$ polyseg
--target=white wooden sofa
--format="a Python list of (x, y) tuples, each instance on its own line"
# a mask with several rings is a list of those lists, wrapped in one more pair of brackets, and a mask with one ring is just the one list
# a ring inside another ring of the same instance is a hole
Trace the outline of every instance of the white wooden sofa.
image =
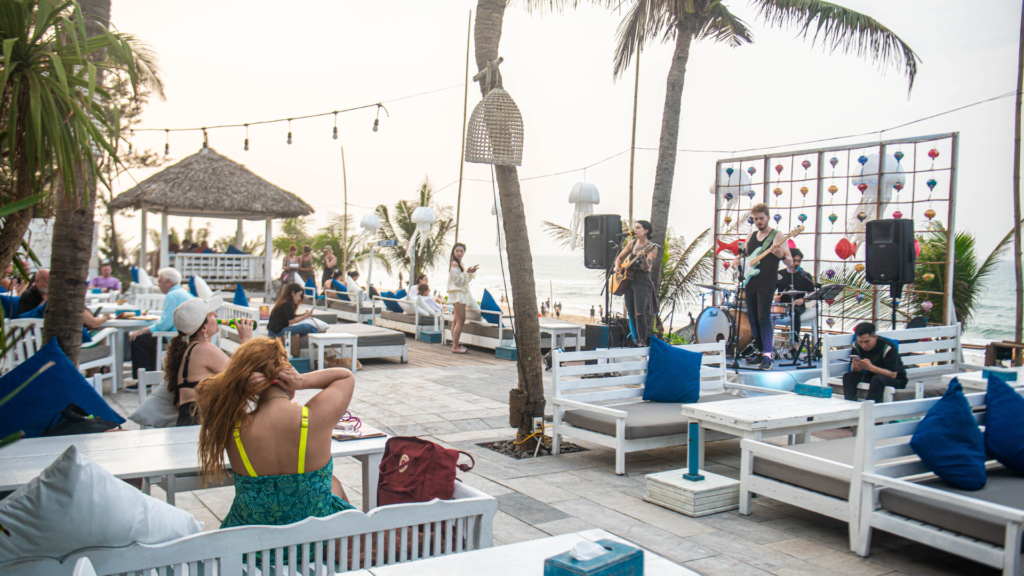
[[(686, 445), (688, 419), (682, 416), (679, 403), (642, 402), (650, 348), (623, 348), (590, 351), (564, 352), (556, 349), (553, 353), (553, 454), (559, 454), (562, 435), (613, 448), (616, 452), (616, 474), (625, 475), (625, 457), (626, 453), (665, 447)], [(702, 361), (700, 403), (738, 399), (728, 391), (748, 391), (766, 394), (790, 394), (786, 392), (727, 382), (727, 359), (724, 342), (710, 344), (681, 345), (676, 347), (704, 354)], [(710, 430), (705, 433), (705, 441), (721, 440), (732, 436)], [(578, 362), (582, 364), (566, 366), (562, 364)], [(595, 364), (582, 363), (597, 360)]]
[[(91, 381), (99, 394), (103, 395), (103, 380), (109, 378), (111, 382), (112, 394), (117, 392), (115, 375), (116, 363), (114, 344), (118, 333), (114, 328), (105, 328), (96, 333), (90, 342), (82, 344), (79, 359), (78, 369), (84, 374), (86, 370), (107, 367), (107, 373), (97, 373)], [(18, 330), (21, 334), (13, 347), (8, 353), (3, 366), (3, 370), (11, 370), (35, 354), (43, 345), (43, 319), (16, 319), (4, 321), (9, 330)]]
[[(989, 484), (978, 492), (966, 492), (950, 487), (927, 470), (908, 444), (921, 419), (941, 398), (928, 398), (881, 404), (863, 403), (856, 437), (782, 447), (747, 439), (741, 442), (740, 514), (750, 514), (751, 494), (757, 494), (849, 523), (850, 548), (862, 556), (869, 555), (871, 531), (876, 528), (1002, 569), (1006, 575), (1020, 576), (1021, 532), (1024, 521), (1024, 478), (989, 462)], [(985, 393), (981, 393), (966, 395), (979, 424), (984, 424)], [(1016, 501), (1016, 506), (1006, 506), (1007, 501)]]
[[(942, 375), (973, 370), (982, 370), (981, 366), (968, 365), (962, 361), (961, 324), (901, 330), (878, 331), (877, 335), (896, 342), (909, 380), (906, 388), (899, 390), (892, 387), (886, 387), (882, 402), (941, 396), (947, 387), (942, 382)], [(822, 371), (821, 382), (832, 386), (835, 393), (843, 395), (842, 375), (849, 370), (852, 347), (856, 340), (855, 334), (824, 335), (822, 347)], [(864, 383), (860, 387), (865, 390), (870, 384)]]
[[(515, 341), (512, 326), (512, 316), (504, 313), (501, 316), (501, 325), (488, 322), (479, 317), (480, 310), (467, 310), (467, 318), (464, 324), (460, 338), (460, 345), (470, 345), (495, 350), (500, 347), (515, 348)], [(451, 326), (455, 318), (450, 314), (442, 315), (442, 344), (452, 342), (452, 335)], [(489, 312), (489, 314), (497, 314), (497, 312)]]
[(368, 302), (364, 300), (352, 301), (342, 300), (336, 297), (332, 297), (332, 294), (337, 294), (333, 291), (328, 291), (325, 298), (319, 301), (315, 300), (313, 302), (321, 302), (325, 311), (335, 314), (338, 320), (347, 322), (358, 323), (371, 323), (376, 315), (381, 313), (383, 306), (374, 301)]
[[(391, 298), (382, 296), (374, 296), (373, 299), (376, 311), (378, 302), (380, 302), (379, 313), (375, 314), (372, 319), (373, 325), (400, 331), (412, 335), (418, 340), (420, 331), (425, 329), (440, 331), (441, 316), (421, 313), (420, 307), (402, 299)], [(413, 314), (405, 312), (405, 307), (401, 313), (390, 310), (386, 306), (385, 302), (392, 302), (400, 305), (404, 302), (415, 310)]]
[[(345, 511), (326, 518), (310, 518), (286, 526), (247, 526), (205, 532), (158, 545), (135, 544), (121, 548), (99, 548), (77, 551), (58, 561), (50, 559), (33, 559), (0, 565), (0, 572), (6, 576), (51, 575), (70, 575), (80, 558), (88, 558), (99, 576), (118, 574), (149, 574), (152, 569), (160, 574), (216, 574), (220, 576), (319, 575), (388, 565), (491, 547), (493, 543), (493, 520), (498, 507), (497, 499), (457, 481), (453, 500), (378, 507), (367, 514), (356, 510)], [(340, 541), (340, 554), (336, 553), (335, 543)]]

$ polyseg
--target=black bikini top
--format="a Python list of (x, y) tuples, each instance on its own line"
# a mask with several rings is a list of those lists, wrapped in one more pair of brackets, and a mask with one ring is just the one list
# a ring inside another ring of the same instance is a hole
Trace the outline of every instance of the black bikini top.
[(180, 400), (180, 388), (186, 388), (193, 389), (198, 385), (199, 381), (189, 381), (187, 378), (189, 370), (189, 363), (191, 354), (195, 347), (193, 343), (188, 348), (184, 358), (184, 368), (182, 374), (183, 381), (181, 383), (175, 391), (175, 404), (178, 404)]

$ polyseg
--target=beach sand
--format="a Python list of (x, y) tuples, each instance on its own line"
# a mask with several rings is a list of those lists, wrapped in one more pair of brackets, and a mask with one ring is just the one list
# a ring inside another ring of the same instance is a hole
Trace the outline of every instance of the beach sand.
[[(545, 317), (556, 319), (567, 322), (579, 324), (599, 324), (601, 323), (599, 318), (595, 316), (595, 319), (591, 320), (588, 316), (576, 315), (566, 313), (562, 313), (560, 317), (558, 317), (552, 312)], [(507, 313), (511, 313), (507, 305), (503, 304), (500, 307)]]

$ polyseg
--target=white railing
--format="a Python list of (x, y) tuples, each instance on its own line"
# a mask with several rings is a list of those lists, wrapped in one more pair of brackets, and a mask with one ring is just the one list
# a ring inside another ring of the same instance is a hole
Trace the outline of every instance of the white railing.
[(265, 270), (266, 260), (264, 256), (260, 256), (240, 254), (209, 254), (179, 253), (171, 256), (171, 265), (182, 273), (184, 278), (194, 275), (200, 276), (208, 282), (263, 282), (266, 278)]

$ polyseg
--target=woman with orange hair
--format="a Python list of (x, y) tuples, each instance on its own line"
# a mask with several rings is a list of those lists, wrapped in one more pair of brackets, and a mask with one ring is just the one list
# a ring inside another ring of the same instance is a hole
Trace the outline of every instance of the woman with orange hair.
[[(201, 382), (196, 389), (197, 405), (201, 418), (199, 453), (204, 483), (225, 473), (224, 454), (226, 449), (234, 480), (235, 498), (220, 528), (244, 525), (281, 525), (293, 523), (308, 517), (323, 517), (355, 507), (349, 504), (339, 481), (332, 476), (333, 466), (331, 451), (332, 431), (345, 412), (353, 396), (354, 378), (350, 370), (331, 368), (301, 375), (287, 362), (286, 351), (278, 339), (259, 338), (240, 345), (222, 372)], [(291, 402), (297, 390), (321, 390), (302, 407)]]

